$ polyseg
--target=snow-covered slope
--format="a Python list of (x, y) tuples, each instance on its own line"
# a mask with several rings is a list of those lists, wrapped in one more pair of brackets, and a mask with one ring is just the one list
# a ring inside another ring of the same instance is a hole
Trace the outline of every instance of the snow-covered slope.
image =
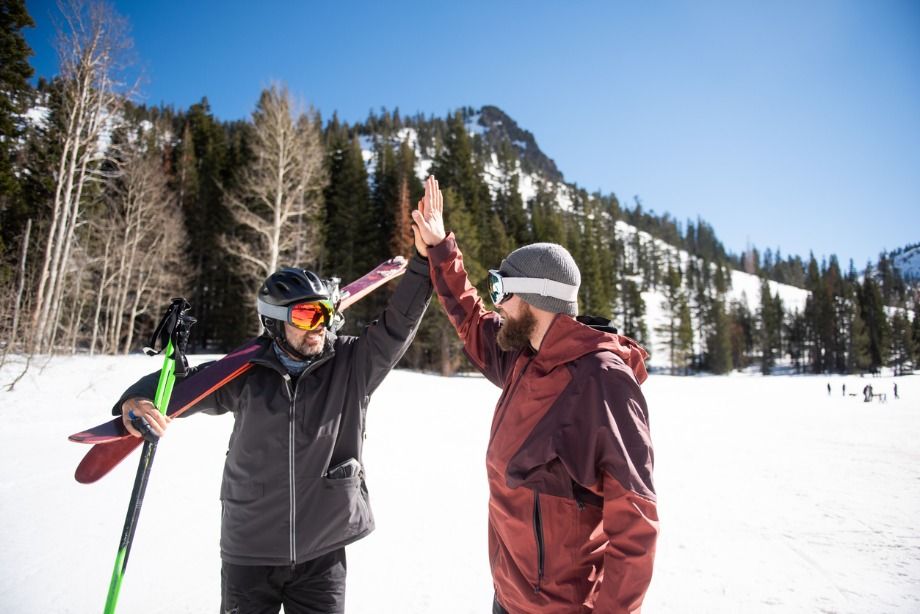
[[(540, 152), (536, 164), (542, 164), (555, 179), (550, 179), (538, 172), (526, 172), (520, 159), (511, 172), (518, 175), (520, 193), (525, 204), (536, 196), (540, 188), (555, 193), (556, 202), (562, 210), (571, 211), (575, 188), (563, 181), (554, 164)], [(642, 293), (646, 308), (646, 325), (650, 336), (651, 366), (665, 368), (670, 366), (667, 340), (660, 331), (665, 322), (666, 314), (662, 308), (663, 294), (656, 289)], [(615, 232), (627, 247), (627, 258), (637, 258), (631, 250), (638, 232), (642, 246), (652, 245), (660, 255), (669, 254), (685, 267), (691, 258), (689, 254), (623, 221), (617, 221)], [(734, 269), (731, 273), (731, 287), (727, 297), (729, 301), (744, 302), (752, 313), (756, 313), (760, 304), (760, 278)], [(415, 170), (419, 179), (424, 180), (427, 176), (432, 163), (430, 153), (420, 146), (417, 131), (407, 126), (398, 131), (389, 141), (395, 147), (405, 141), (414, 149), (416, 156)], [(470, 136), (488, 137), (496, 125), (503, 129), (502, 122), (512, 122), (499, 111), (490, 111), (489, 121), (483, 120), (484, 110), (467, 116), (466, 128)], [(803, 311), (809, 293), (802, 289), (769, 281), (771, 293), (780, 295), (786, 312)], [(509, 180), (506, 170), (501, 167), (496, 154), (492, 153), (484, 168), (484, 176), (493, 196), (507, 185)], [(375, 165), (375, 136), (361, 136), (362, 155), (371, 178)], [(527, 151), (539, 150), (529, 133), (521, 131), (515, 124), (510, 127), (511, 134), (524, 136), (513, 144), (520, 154)], [(694, 322), (694, 331), (699, 329)], [(698, 338), (694, 344), (699, 347)]]
[(905, 280), (916, 281), (920, 281), (920, 244), (897, 254), (894, 258), (894, 266), (900, 271), (901, 275)]
[[(817, 612), (910, 614), (920, 611), (920, 476), (916, 442), (920, 439), (920, 382), (898, 377), (901, 400), (869, 405), (839, 393), (843, 382), (853, 392), (870, 380), (857, 378), (731, 376), (683, 378), (654, 375), (642, 386), (648, 401), (656, 460), (655, 478), (661, 526), (654, 576), (643, 611), (656, 614)], [(489, 610), (492, 597), (486, 530), (487, 492), (484, 458), (497, 389), (480, 377), (448, 378), (398, 371), (387, 378), (370, 403), (365, 461), (378, 530), (348, 549), (347, 611), (351, 614), (472, 614)], [(105, 420), (120, 391), (159, 362), (142, 356), (56, 358), (44, 367), (39, 361), (12, 393), (0, 392), (0, 516), (4, 519), (0, 552), (0, 612), (81, 614), (102, 609), (137, 462), (135, 455), (96, 485), (77, 485), (71, 474), (87, 447), (65, 441), (68, 434)], [(219, 485), (232, 417), (195, 416), (175, 422), (159, 447), (119, 603), (119, 613), (178, 614), (216, 611), (219, 601)], [(0, 387), (18, 373), (19, 364), (9, 364), (0, 371)], [(892, 379), (872, 378), (875, 390), (891, 392)]]

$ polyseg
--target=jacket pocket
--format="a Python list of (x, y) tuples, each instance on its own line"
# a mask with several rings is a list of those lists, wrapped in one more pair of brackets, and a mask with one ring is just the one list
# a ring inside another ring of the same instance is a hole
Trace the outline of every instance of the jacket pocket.
[(533, 490), (533, 526), (536, 546), (537, 564), (537, 575), (536, 582), (533, 587), (535, 593), (540, 593), (544, 575), (545, 557), (545, 548), (544, 541), (542, 512), (540, 504), (540, 496), (538, 491)]
[(352, 489), (357, 490), (359, 487), (362, 479), (361, 476), (355, 476), (353, 477), (347, 477), (335, 479), (336, 478), (323, 478), (325, 485), (330, 488), (335, 489)]
[(225, 501), (244, 502), (252, 501), (262, 497), (264, 490), (262, 484), (257, 482), (236, 483), (225, 480), (221, 486), (221, 500)]

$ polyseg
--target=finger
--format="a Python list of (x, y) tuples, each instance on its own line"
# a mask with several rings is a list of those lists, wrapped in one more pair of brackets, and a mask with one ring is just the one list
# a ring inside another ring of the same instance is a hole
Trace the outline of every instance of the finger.
[(123, 415), (123, 423), (127, 431), (133, 436), (138, 438), (142, 437), (141, 433), (136, 429), (134, 427), (131, 423), (131, 418), (127, 415)]
[(166, 428), (168, 425), (167, 417), (154, 410), (153, 412), (149, 412), (144, 416), (150, 426), (158, 436), (162, 436), (165, 432)]
[(138, 438), (142, 436), (140, 432), (132, 425), (132, 420), (137, 417), (138, 413), (135, 413), (135, 409), (137, 409), (138, 405), (134, 399), (127, 401), (123, 404), (123, 412), (122, 417), (123, 423), (127, 431), (133, 436)]
[(439, 216), (443, 211), (443, 195), (439, 188), (438, 182), (435, 180), (435, 198), (434, 209)]

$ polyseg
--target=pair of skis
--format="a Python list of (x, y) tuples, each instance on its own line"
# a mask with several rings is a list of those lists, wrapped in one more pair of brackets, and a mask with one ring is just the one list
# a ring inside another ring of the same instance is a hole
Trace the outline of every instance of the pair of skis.
[[(164, 361), (154, 403), (160, 412), (172, 417), (194, 413), (196, 403), (249, 370), (251, 366), (250, 360), (260, 347), (256, 340), (247, 342), (207, 368), (187, 378), (177, 380), (176, 375), (182, 375), (186, 366), (184, 352), (190, 328), (195, 320), (187, 315), (190, 306), (184, 299), (174, 299), (145, 351), (151, 355), (163, 353)], [(112, 576), (104, 612), (110, 614), (114, 613), (157, 445), (155, 436), (147, 440), (132, 436), (125, 428), (121, 416), (107, 422), (70, 436), (69, 440), (93, 445), (76, 469), (75, 478), (79, 483), (92, 483), (107, 474), (143, 442), (143, 450), (139, 464)], [(337, 310), (343, 311), (380, 286), (405, 272), (408, 262), (400, 256), (383, 263), (365, 275), (341, 289)]]

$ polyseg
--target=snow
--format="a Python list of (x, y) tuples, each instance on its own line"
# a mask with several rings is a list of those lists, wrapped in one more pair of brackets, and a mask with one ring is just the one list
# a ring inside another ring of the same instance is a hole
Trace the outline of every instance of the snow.
[(42, 105), (37, 105), (28, 108), (24, 114), (28, 124), (37, 128), (43, 130), (47, 127), (51, 112), (49, 107)]
[[(920, 612), (920, 426), (920, 382), (917, 378), (767, 377), (740, 375), (679, 378), (655, 375), (643, 386), (650, 407), (661, 528), (655, 572), (643, 611), (651, 613)], [(493, 407), (500, 391), (478, 376), (447, 378), (398, 370), (389, 376), (371, 401), (365, 459), (378, 530), (348, 549), (348, 613), (468, 613), (489, 611), (492, 593), (487, 559), (485, 453)], [(136, 466), (136, 454), (95, 485), (78, 485), (71, 474), (88, 447), (66, 441), (66, 435), (105, 420), (120, 391), (160, 361), (142, 357), (59, 357), (33, 367), (12, 392), (0, 392), (0, 516), (5, 520), (0, 560), (0, 611), (82, 613), (102, 609)], [(195, 416), (175, 423), (160, 445), (121, 593), (119, 611), (136, 613), (195, 613), (215, 610), (219, 599), (219, 483), (232, 417)], [(843, 382), (852, 393), (869, 383), (890, 395), (887, 404), (869, 403), (839, 393)], [(0, 385), (11, 381), (22, 365), (8, 363), (0, 372)], [(892, 381), (897, 381), (902, 400), (891, 399)]]
[(920, 280), (920, 245), (904, 252), (894, 257), (894, 264), (900, 271), (903, 278), (907, 280)]

